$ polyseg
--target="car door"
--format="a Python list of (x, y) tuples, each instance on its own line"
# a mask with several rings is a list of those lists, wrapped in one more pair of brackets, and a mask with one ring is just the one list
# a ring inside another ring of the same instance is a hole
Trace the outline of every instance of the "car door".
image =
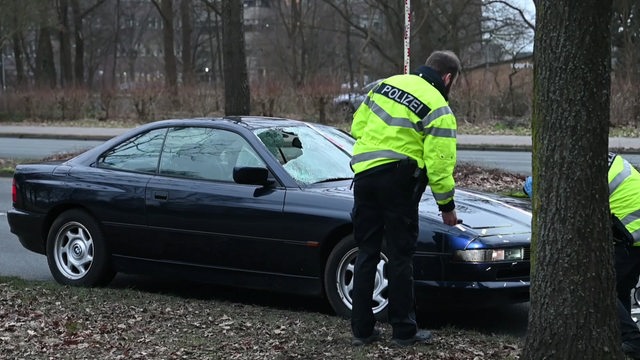
[[(145, 214), (145, 194), (147, 183), (155, 175), (166, 131), (165, 127), (142, 133), (120, 143), (102, 153), (97, 159), (95, 167), (86, 169), (77, 174), (74, 197), (82, 200), (84, 206), (101, 221), (105, 236), (109, 241), (110, 249), (115, 256), (139, 257), (143, 252), (143, 247), (147, 234), (147, 220)], [(70, 175), (76, 176), (73, 168)]]
[(285, 188), (275, 186), (267, 189), (257, 185), (241, 185), (233, 182), (233, 166), (266, 167), (265, 163), (242, 136), (232, 131), (206, 127), (184, 127), (171, 129), (168, 133), (159, 167), (159, 174), (149, 182), (146, 193), (147, 217), (153, 240), (151, 245), (153, 258), (162, 261), (204, 267), (255, 272), (289, 272), (284, 263), (269, 260), (268, 256), (284, 246), (282, 240), (274, 236), (277, 232), (277, 219), (282, 215), (285, 193)]

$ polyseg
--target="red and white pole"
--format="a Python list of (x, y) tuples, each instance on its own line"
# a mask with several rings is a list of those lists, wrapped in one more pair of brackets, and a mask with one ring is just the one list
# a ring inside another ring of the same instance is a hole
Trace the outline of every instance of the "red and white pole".
[(404, 43), (404, 74), (408, 74), (410, 66), (410, 19), (410, 0), (405, 0), (405, 20)]

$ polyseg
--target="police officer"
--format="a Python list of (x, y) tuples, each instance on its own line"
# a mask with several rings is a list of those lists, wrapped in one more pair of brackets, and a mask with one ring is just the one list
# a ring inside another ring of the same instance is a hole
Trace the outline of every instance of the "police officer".
[[(615, 153), (609, 153), (608, 162), (609, 205), (612, 216), (612, 229), (614, 241), (614, 265), (616, 273), (617, 313), (620, 323), (623, 352), (634, 359), (640, 359), (640, 331), (631, 316), (631, 302), (630, 293), (637, 283), (640, 275), (640, 173), (626, 160), (621, 156)], [(524, 192), (531, 198), (532, 192), (532, 178), (528, 176), (523, 187)]]
[(428, 182), (446, 224), (454, 225), (458, 222), (455, 210), (453, 173), (456, 162), (456, 120), (448, 104), (449, 91), (461, 69), (459, 58), (451, 51), (436, 51), (413, 73), (389, 77), (371, 90), (354, 115), (351, 132), (356, 139), (351, 164), (354, 171), (354, 204), (353, 213), (354, 239), (359, 249), (354, 271), (352, 319), (353, 345), (357, 346), (374, 342), (380, 338), (371, 306), (376, 269), (384, 239), (389, 260), (387, 267), (388, 289), (388, 319), (392, 329), (392, 342), (401, 346), (430, 341), (431, 332), (416, 328), (412, 260), (418, 236), (418, 204)]

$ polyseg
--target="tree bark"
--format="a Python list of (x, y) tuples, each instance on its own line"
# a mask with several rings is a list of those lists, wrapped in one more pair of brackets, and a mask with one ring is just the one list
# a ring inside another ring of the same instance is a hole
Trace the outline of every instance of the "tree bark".
[(531, 303), (528, 327), (522, 359), (622, 359), (620, 347), (621, 342), (615, 310), (613, 251), (608, 199), (607, 164), (610, 76), (610, 43), (609, 32), (611, 0), (535, 0), (537, 10), (534, 65), (533, 162), (534, 192), (533, 209)]
[(225, 99), (225, 115), (246, 115), (250, 114), (250, 93), (246, 61), (245, 46), (243, 23), (243, 0), (227, 0), (222, 2), (223, 39)]

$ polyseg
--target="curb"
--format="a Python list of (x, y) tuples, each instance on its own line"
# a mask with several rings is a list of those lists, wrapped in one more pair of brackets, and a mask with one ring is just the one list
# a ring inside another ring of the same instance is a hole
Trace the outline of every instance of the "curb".
[[(48, 128), (48, 132), (27, 129), (19, 130), (14, 128), (3, 132), (0, 128), (0, 138), (37, 139), (85, 140), (86, 141), (106, 141), (123, 133), (130, 129), (122, 128), (106, 128), (102, 129), (90, 128), (84, 128), (78, 133), (74, 133), (68, 128), (62, 129), (58, 132), (51, 132), (52, 128)], [(457, 150), (498, 151), (509, 151), (532, 152), (532, 147), (530, 139), (526, 140), (514, 140), (514, 136), (495, 135), (496, 140), (500, 141), (502, 136), (504, 143), (486, 143), (489, 139), (474, 135), (462, 135), (458, 138), (457, 145)], [(609, 150), (623, 154), (640, 154), (640, 144), (638, 148), (626, 147), (630, 144), (624, 141), (624, 138), (611, 138), (609, 142), (618, 146), (610, 146)], [(102, 132), (103, 133), (96, 133), (96, 129)]]
[(107, 135), (75, 134), (45, 134), (23, 133), (0, 133), (0, 138), (8, 138), (31, 139), (48, 139), (71, 140), (79, 140), (102, 141), (106, 141), (118, 135), (109, 136)]

